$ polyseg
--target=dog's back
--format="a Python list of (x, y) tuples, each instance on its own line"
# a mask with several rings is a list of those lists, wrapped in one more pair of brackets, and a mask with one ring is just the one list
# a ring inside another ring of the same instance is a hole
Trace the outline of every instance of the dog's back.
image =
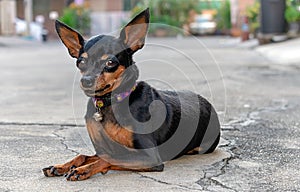
[[(220, 125), (217, 114), (214, 108), (206, 99), (199, 95), (195, 93), (190, 91), (174, 92), (164, 91), (160, 91), (161, 95), (169, 99), (164, 100), (167, 102), (171, 100), (173, 105), (173, 101), (177, 101), (173, 107), (174, 114), (180, 111), (180, 122), (177, 127), (174, 131), (177, 132), (177, 143), (174, 148), (183, 147), (181, 151), (175, 158), (179, 157), (186, 154), (201, 154), (213, 152), (217, 146), (219, 142), (220, 136)], [(171, 118), (176, 119), (178, 115), (176, 115)]]
[[(149, 95), (146, 97), (136, 98), (134, 94), (132, 96), (136, 102), (140, 104), (145, 108), (144, 113), (146, 114), (141, 114), (141, 110), (137, 111), (133, 109), (140, 108), (131, 104), (130, 108), (133, 116), (140, 121), (150, 120), (149, 119), (151, 115), (155, 115), (157, 117), (152, 117), (154, 122), (155, 119), (163, 120), (160, 127), (156, 126), (160, 123), (156, 123), (155, 127), (149, 127), (154, 131), (150, 133), (154, 140), (160, 151), (160, 154), (163, 160), (168, 160), (176, 158), (195, 150), (194, 153), (208, 153), (213, 151), (216, 147), (219, 141), (220, 135), (220, 124), (215, 110), (211, 104), (204, 98), (190, 91), (185, 91), (177, 92), (156, 90), (144, 82), (140, 82), (135, 93), (137, 95)], [(162, 101), (161, 105), (157, 104), (150, 108), (151, 103), (157, 101)], [(137, 142), (135, 147), (142, 148), (141, 144)], [(150, 115), (149, 109), (153, 111)], [(136, 135), (136, 137), (141, 137), (141, 135)], [(139, 117), (148, 117), (142, 119)], [(165, 112), (163, 109), (165, 106)]]

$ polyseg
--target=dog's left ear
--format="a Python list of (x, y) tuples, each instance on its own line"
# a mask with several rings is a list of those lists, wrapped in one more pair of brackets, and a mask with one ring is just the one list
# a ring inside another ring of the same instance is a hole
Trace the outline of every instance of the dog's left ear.
[(145, 40), (145, 38), (147, 34), (149, 23), (149, 8), (148, 8), (139, 14), (126, 25), (122, 30), (119, 38), (134, 52), (140, 49), (144, 46)]
[(63, 43), (68, 49), (70, 55), (74, 58), (78, 58), (81, 51), (84, 45), (84, 38), (80, 35), (81, 34), (70, 27), (61, 22), (57, 20), (56, 20), (55, 24), (56, 30), (59, 36)]

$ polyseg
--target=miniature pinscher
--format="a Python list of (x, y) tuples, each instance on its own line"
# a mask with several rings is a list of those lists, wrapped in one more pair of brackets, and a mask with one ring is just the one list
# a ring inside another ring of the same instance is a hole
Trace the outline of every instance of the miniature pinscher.
[(64, 176), (71, 181), (84, 180), (98, 173), (104, 174), (110, 170), (143, 171), (163, 171), (165, 162), (185, 155), (210, 153), (214, 151), (220, 140), (220, 125), (216, 111), (209, 102), (198, 94), (188, 91), (179, 91), (157, 90), (145, 82), (141, 81), (137, 82), (139, 71), (133, 60), (133, 54), (144, 46), (149, 24), (149, 8), (139, 14), (122, 29), (118, 38), (106, 35), (98, 35), (87, 41), (76, 31), (59, 21), (55, 23), (58, 35), (72, 57), (76, 59), (76, 64), (82, 75), (80, 85), (85, 94), (89, 97), (85, 119), (88, 132), (97, 154), (91, 156), (79, 155), (69, 162), (48, 167), (43, 169), (44, 175), (48, 177), (55, 176)]

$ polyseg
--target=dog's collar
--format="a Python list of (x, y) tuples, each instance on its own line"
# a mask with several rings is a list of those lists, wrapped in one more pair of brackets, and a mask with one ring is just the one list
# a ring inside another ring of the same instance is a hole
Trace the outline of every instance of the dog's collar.
[(112, 94), (111, 92), (101, 97), (93, 97), (93, 102), (96, 108), (96, 109), (100, 110), (99, 109), (109, 106), (113, 103), (117, 103), (121, 102), (127, 97), (136, 89), (137, 83), (135, 83), (135, 85), (129, 90), (118, 94), (110, 95)]
[(121, 102), (126, 98), (136, 89), (137, 83), (135, 83), (135, 85), (129, 90), (118, 94), (114, 94), (112, 97), (111, 93), (109, 93), (101, 97), (97, 98), (96, 97), (92, 98), (96, 109), (96, 113), (93, 116), (93, 118), (97, 121), (102, 121), (103, 119), (103, 114), (101, 113), (101, 109), (105, 107), (109, 106), (113, 103), (116, 103)]

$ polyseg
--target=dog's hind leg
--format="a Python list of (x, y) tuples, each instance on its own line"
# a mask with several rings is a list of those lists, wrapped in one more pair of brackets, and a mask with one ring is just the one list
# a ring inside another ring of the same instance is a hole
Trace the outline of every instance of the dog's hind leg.
[(215, 149), (219, 143), (220, 139), (220, 133), (210, 148), (205, 152), (203, 153), (205, 154), (212, 153)]
[(42, 170), (45, 176), (50, 177), (57, 176), (61, 176), (67, 173), (71, 170), (77, 167), (78, 167), (95, 162), (95, 161), (99, 160), (99, 157), (95, 155), (94, 156), (78, 155), (72, 160), (64, 164), (59, 164), (52, 166), (47, 167), (43, 169)]
[(197, 147), (187, 152), (185, 155), (192, 155), (201, 154), (201, 151), (204, 150), (200, 147)]

